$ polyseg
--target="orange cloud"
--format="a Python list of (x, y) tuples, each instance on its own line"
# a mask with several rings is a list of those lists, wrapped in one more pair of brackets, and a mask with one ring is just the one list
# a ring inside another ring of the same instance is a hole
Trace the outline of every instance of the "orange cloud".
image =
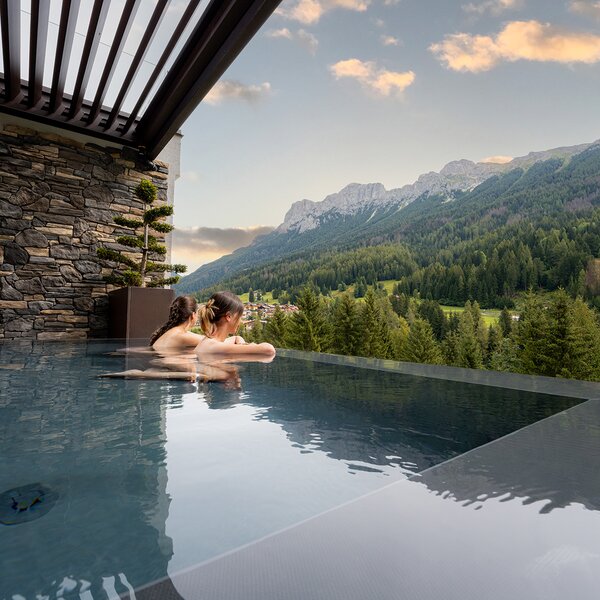
[(316, 24), (325, 13), (337, 8), (341, 8), (361, 12), (366, 11), (370, 3), (370, 0), (295, 0), (292, 2), (287, 2), (281, 7), (277, 9), (276, 13), (285, 18), (297, 21), (306, 25)]
[(514, 157), (499, 155), (495, 156), (491, 156), (483, 159), (479, 161), (480, 163), (493, 164), (505, 164), (512, 161)]
[(266, 82), (259, 85), (248, 85), (232, 80), (220, 80), (215, 85), (204, 98), (204, 102), (213, 105), (217, 105), (225, 100), (232, 99), (240, 99), (250, 103), (257, 102), (270, 93), (271, 89), (270, 83)]
[(362, 86), (383, 96), (389, 96), (394, 92), (401, 93), (415, 81), (415, 75), (413, 71), (401, 72), (396, 72), (378, 68), (374, 62), (368, 61), (365, 62), (358, 59), (348, 59), (331, 65), (330, 70), (336, 79), (347, 78), (352, 78), (357, 80)]
[(433, 45), (429, 48), (447, 68), (457, 71), (478, 72), (489, 70), (501, 62), (524, 60), (543, 62), (572, 63), (581, 63), (592, 64), (600, 61), (600, 35), (567, 31), (549, 24), (533, 21), (511, 21), (495, 36), (486, 36), (461, 33), (446, 36), (442, 42)]

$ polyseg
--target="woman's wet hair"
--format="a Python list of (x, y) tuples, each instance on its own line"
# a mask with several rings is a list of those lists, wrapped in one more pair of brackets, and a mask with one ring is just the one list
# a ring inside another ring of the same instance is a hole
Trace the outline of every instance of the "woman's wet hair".
[(213, 294), (207, 302), (199, 307), (199, 311), (200, 325), (205, 335), (209, 337), (213, 335), (216, 324), (224, 317), (228, 314), (237, 317), (243, 313), (244, 307), (240, 299), (233, 293), (224, 291)]
[(198, 310), (198, 304), (196, 300), (193, 296), (186, 295), (175, 298), (170, 307), (169, 317), (166, 323), (154, 332), (150, 340), (150, 347), (165, 333), (172, 328), (187, 322), (192, 315)]

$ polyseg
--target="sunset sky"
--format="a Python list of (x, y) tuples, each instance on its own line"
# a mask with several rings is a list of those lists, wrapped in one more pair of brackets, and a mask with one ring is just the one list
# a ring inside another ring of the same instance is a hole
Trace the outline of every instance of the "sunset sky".
[(317, 201), (351, 183), (381, 182), (389, 189), (414, 181), (422, 173), (439, 169), (450, 160), (521, 156), (529, 151), (588, 142), (600, 137), (600, 0), (306, 0), (285, 0), (183, 127), (182, 176), (176, 188), (174, 260), (189, 264), (190, 270), (251, 241), (253, 236), (279, 224), (292, 202), (305, 198)]

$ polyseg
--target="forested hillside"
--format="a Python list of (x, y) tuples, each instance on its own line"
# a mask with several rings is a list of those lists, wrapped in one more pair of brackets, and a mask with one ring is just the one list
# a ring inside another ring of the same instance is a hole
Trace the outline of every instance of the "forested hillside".
[(307, 282), (325, 293), (364, 279), (368, 284), (385, 278), (399, 281), (399, 291), (437, 300), (443, 303), (461, 305), (467, 300), (476, 300), (484, 307), (511, 305), (516, 293), (527, 290), (554, 290), (561, 287), (600, 306), (600, 145), (595, 144), (573, 158), (540, 161), (526, 170), (518, 169), (490, 178), (470, 192), (460, 193), (452, 201), (436, 196), (421, 197), (401, 210), (384, 211), (352, 229), (351, 234), (336, 221), (330, 230), (326, 225), (314, 230), (315, 247), (299, 252), (292, 251), (285, 257), (222, 279), (216, 286), (199, 291), (202, 298), (218, 287), (241, 293), (250, 289), (287, 291), (293, 298)]

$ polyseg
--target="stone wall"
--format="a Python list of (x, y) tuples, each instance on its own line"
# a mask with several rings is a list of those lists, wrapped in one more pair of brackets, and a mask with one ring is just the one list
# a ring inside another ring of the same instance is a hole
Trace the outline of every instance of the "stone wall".
[(103, 276), (112, 272), (112, 266), (97, 259), (97, 249), (102, 246), (128, 253), (131, 249), (117, 245), (116, 236), (134, 232), (113, 224), (114, 215), (140, 216), (144, 205), (135, 197), (134, 190), (142, 178), (149, 179), (158, 187), (159, 202), (167, 202), (168, 166), (158, 161), (151, 163), (142, 158), (136, 150), (124, 147), (109, 147), (53, 133), (29, 129), (13, 124), (4, 124), (0, 132), (0, 338), (74, 339), (103, 336), (107, 329), (107, 292), (114, 288), (104, 282)]

